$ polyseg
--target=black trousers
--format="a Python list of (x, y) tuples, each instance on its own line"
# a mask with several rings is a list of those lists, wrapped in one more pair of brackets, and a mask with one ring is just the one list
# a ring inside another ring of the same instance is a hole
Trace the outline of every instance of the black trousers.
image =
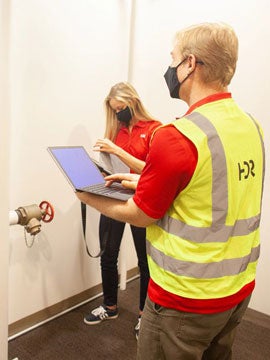
[[(109, 228), (109, 233), (104, 253), (102, 254), (101, 259), (102, 284), (103, 288), (104, 304), (108, 306), (115, 305), (117, 304), (118, 285), (118, 256), (125, 225), (125, 223), (111, 219), (103, 215), (100, 216), (99, 231), (100, 244), (102, 245), (104, 241), (104, 237)], [(142, 312), (147, 294), (147, 290), (149, 279), (149, 273), (146, 254), (146, 229), (130, 225), (138, 260), (138, 265), (140, 272), (140, 295), (139, 308)]]

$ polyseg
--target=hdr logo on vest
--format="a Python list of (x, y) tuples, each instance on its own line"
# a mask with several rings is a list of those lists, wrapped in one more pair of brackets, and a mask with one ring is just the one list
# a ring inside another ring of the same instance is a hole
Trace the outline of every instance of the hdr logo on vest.
[(243, 180), (244, 179), (248, 179), (249, 176), (251, 176), (255, 177), (255, 174), (254, 169), (255, 165), (253, 160), (248, 160), (250, 161), (243, 161), (243, 163), (238, 163), (239, 175), (239, 181)]

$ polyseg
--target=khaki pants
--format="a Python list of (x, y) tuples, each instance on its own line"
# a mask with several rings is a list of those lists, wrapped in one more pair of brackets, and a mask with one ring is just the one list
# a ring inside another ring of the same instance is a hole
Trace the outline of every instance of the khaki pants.
[(198, 314), (179, 311), (162, 307), (152, 302), (147, 298), (143, 314), (138, 343), (137, 360), (227, 360), (232, 359), (232, 346), (234, 339), (237, 325), (239, 324), (247, 308), (250, 298), (250, 296), (233, 308), (224, 312), (212, 314)]

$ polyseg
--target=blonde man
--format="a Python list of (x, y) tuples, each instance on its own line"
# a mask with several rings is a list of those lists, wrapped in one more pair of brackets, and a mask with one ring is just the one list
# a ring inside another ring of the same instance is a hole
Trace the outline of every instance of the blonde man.
[[(147, 249), (150, 278), (147, 298), (144, 310), (138, 344), (138, 360), (188, 359), (221, 360), (231, 359), (235, 331), (245, 312), (255, 285), (256, 268), (260, 249), (259, 231), (264, 172), (264, 148), (261, 129), (256, 121), (239, 107), (228, 90), (228, 86), (235, 71), (238, 53), (238, 40), (232, 28), (226, 24), (206, 23), (187, 28), (177, 33), (172, 53), (172, 63), (164, 75), (171, 96), (185, 101), (189, 106), (187, 113), (178, 120), (157, 130), (154, 134), (146, 163), (138, 183), (134, 197), (124, 204), (87, 194), (77, 194), (80, 199), (107, 215), (140, 226), (147, 226)], [(107, 178), (111, 181), (123, 178), (129, 179), (130, 176), (121, 177), (116, 175)]]

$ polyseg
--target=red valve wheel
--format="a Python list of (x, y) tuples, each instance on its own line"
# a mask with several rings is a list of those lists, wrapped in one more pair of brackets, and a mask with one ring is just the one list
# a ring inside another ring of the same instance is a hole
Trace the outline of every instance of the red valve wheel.
[(42, 219), (43, 222), (47, 223), (52, 221), (54, 217), (54, 209), (52, 205), (48, 202), (47, 201), (43, 201), (39, 204), (39, 208), (44, 212), (41, 219)]

